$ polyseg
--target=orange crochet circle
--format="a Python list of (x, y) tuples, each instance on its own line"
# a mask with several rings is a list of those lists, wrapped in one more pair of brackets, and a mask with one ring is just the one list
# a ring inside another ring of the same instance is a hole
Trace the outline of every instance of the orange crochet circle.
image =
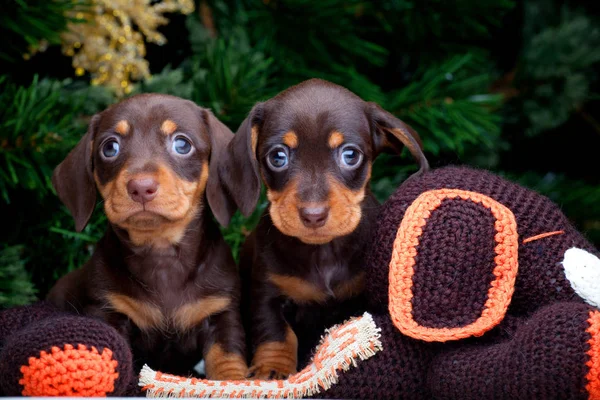
[(586, 377), (588, 383), (586, 387), (589, 394), (589, 400), (596, 400), (600, 399), (600, 311), (590, 311), (590, 318), (588, 319), (589, 327), (587, 330), (591, 337), (589, 341), (590, 348), (587, 354), (588, 354), (590, 358), (586, 365), (589, 367), (589, 371)]
[(24, 387), (22, 392), (23, 396), (69, 396), (102, 397), (114, 391), (114, 383), (118, 376), (116, 369), (118, 362), (112, 359), (112, 350), (104, 349), (101, 355), (94, 346), (89, 350), (83, 345), (79, 344), (76, 350), (72, 345), (66, 344), (63, 350), (57, 347), (52, 347), (51, 352), (41, 351), (39, 357), (30, 357), (27, 365), (22, 366), (20, 370), (23, 376), (18, 382)]
[[(479, 193), (456, 189), (439, 189), (422, 193), (407, 209), (399, 227), (393, 246), (391, 260), (389, 266), (389, 310), (394, 324), (402, 333), (420, 340), (441, 342), (482, 335), (495, 326), (503, 319), (512, 298), (518, 267), (518, 237), (516, 221), (514, 215), (508, 208), (489, 197)], [(456, 198), (477, 203), (490, 210), (495, 218), (495, 266), (493, 272), (496, 278), (491, 284), (483, 311), (477, 320), (467, 326), (452, 328), (432, 328), (419, 325), (414, 319), (412, 313), (412, 289), (415, 260), (420, 237), (431, 213), (440, 206), (443, 200)]]

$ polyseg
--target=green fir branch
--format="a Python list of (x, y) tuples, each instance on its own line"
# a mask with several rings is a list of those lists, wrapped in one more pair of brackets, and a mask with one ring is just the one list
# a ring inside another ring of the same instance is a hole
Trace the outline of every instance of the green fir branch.
[(515, 6), (515, 2), (511, 0), (490, 0), (486, 1), (454, 0), (384, 0), (379, 2), (378, 6), (374, 14), (384, 30), (402, 42), (405, 47), (412, 49), (418, 49), (424, 45), (428, 48), (427, 57), (445, 56), (452, 52), (463, 52), (473, 48), (473, 41), (488, 38), (492, 29), (499, 26), (502, 21), (503, 16)]
[[(270, 84), (274, 71), (274, 60), (267, 57), (251, 45), (248, 37), (244, 31), (231, 31), (231, 36), (226, 37), (209, 38), (205, 41), (196, 43), (197, 52), (191, 63), (191, 74), (192, 92), (191, 97), (196, 103), (213, 110), (218, 117), (235, 130), (255, 103), (276, 93), (277, 87)], [(196, 16), (188, 17), (188, 25), (202, 30)]]
[(486, 58), (477, 54), (470, 54), (454, 56), (441, 64), (429, 66), (421, 70), (409, 85), (390, 94), (389, 99), (385, 104), (388, 109), (415, 128), (421, 134), (426, 150), (435, 156), (444, 150), (464, 155), (467, 147), (482, 146), (490, 148), (496, 145), (501, 132), (501, 119), (499, 112), (503, 99), (501, 95), (490, 93), (490, 87), (495, 77), (492, 67)]
[(148, 79), (143, 81), (137, 85), (132, 95), (139, 93), (161, 93), (181, 97), (187, 99), (192, 99), (193, 83), (186, 75), (183, 69), (172, 69), (169, 65), (159, 73), (154, 75)]
[(15, 62), (49, 45), (60, 44), (60, 36), (67, 28), (68, 22), (77, 23), (77, 19), (68, 17), (69, 12), (84, 9), (89, 6), (89, 2), (84, 0), (0, 0), (0, 35), (3, 43), (0, 52), (0, 60), (8, 62)]
[(6, 308), (15, 306), (28, 304), (36, 300), (36, 292), (29, 273), (25, 270), (26, 259), (23, 258), (24, 250), (24, 246), (11, 246), (0, 249), (0, 308)]
[(515, 85), (521, 89), (517, 100), (520, 112), (530, 124), (526, 134), (533, 136), (560, 126), (568, 120), (573, 113), (583, 108), (586, 103), (599, 95), (593, 89), (597, 76), (597, 68), (600, 61), (600, 28), (590, 17), (564, 8), (558, 25), (546, 27), (536, 34), (526, 43), (516, 79)]
[(5, 202), (10, 202), (9, 190), (18, 187), (36, 191), (38, 196), (44, 196), (49, 189), (51, 173), (56, 164), (77, 141), (85, 129), (85, 122), (79, 119), (84, 103), (87, 99), (76, 96), (72, 97), (66, 96), (65, 88), (70, 81), (59, 82), (54, 80), (41, 79), (35, 76), (30, 86), (18, 86), (4, 79), (0, 82), (0, 194)]
[(372, 3), (361, 0), (322, 0), (317, 2), (309, 0), (275, 0), (260, 2), (248, 0), (246, 4), (245, 16), (253, 41), (259, 50), (271, 57), (281, 61), (286, 73), (295, 74), (297, 70), (309, 66), (318, 66), (328, 68), (333, 65), (349, 65), (358, 60), (377, 66), (383, 66), (388, 53), (386, 49), (365, 37), (367, 30), (363, 17), (368, 13)]
[(538, 192), (546, 196), (556, 203), (561, 209), (576, 226), (581, 231), (593, 242), (600, 243), (600, 203), (600, 185), (590, 183), (576, 178), (570, 177), (563, 173), (550, 172), (543, 174), (531, 171), (527, 171), (519, 173), (503, 171), (502, 175), (513, 181)]

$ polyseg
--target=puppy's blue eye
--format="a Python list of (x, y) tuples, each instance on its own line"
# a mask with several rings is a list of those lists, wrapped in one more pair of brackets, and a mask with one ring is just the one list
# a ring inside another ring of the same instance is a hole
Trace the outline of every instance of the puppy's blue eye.
[(182, 155), (185, 155), (191, 152), (192, 146), (189, 140), (181, 136), (175, 138), (172, 143), (172, 147), (175, 152)]
[(267, 158), (267, 162), (270, 168), (275, 171), (280, 171), (285, 169), (288, 165), (289, 161), (288, 150), (282, 146), (278, 146), (269, 152)]
[(102, 154), (107, 158), (112, 158), (118, 155), (120, 147), (118, 142), (115, 140), (108, 140), (102, 147)]
[(349, 169), (353, 169), (358, 167), (362, 163), (363, 156), (362, 152), (355, 147), (350, 145), (345, 146), (341, 149), (340, 164), (343, 168)]

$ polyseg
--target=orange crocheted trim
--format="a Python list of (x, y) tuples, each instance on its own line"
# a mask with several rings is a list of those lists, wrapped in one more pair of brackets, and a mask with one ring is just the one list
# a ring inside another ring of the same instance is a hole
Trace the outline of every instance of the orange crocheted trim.
[[(404, 334), (420, 340), (441, 342), (482, 335), (495, 326), (503, 319), (512, 297), (518, 266), (518, 237), (516, 220), (513, 214), (508, 208), (489, 197), (478, 193), (456, 189), (440, 189), (422, 193), (407, 209), (396, 235), (389, 267), (389, 310), (395, 325)], [(420, 237), (431, 213), (440, 206), (444, 199), (460, 199), (475, 202), (489, 209), (495, 218), (495, 240), (497, 244), (495, 248), (495, 267), (493, 271), (496, 278), (491, 284), (483, 311), (477, 320), (467, 326), (452, 328), (432, 328), (419, 325), (414, 319), (412, 313), (412, 288), (415, 260)]]
[(591, 335), (591, 339), (589, 341), (590, 349), (587, 353), (590, 357), (589, 361), (585, 364), (589, 367), (589, 371), (586, 377), (588, 383), (586, 387), (589, 394), (589, 400), (600, 400), (600, 311), (590, 311), (590, 317), (588, 320), (589, 325), (587, 332)]
[(527, 238), (523, 240), (523, 244), (538, 240), (552, 236), (564, 234), (564, 230), (559, 230), (561, 231), (556, 231), (548, 232), (537, 235)]
[(80, 343), (76, 350), (71, 344), (66, 344), (63, 351), (57, 347), (52, 347), (50, 353), (41, 350), (39, 357), (30, 357), (27, 365), (22, 366), (20, 370), (23, 375), (19, 382), (24, 388), (22, 392), (23, 396), (70, 396), (103, 397), (114, 391), (114, 383), (118, 376), (116, 369), (118, 362), (112, 359), (112, 351), (106, 348), (100, 354), (94, 346), (89, 350)]

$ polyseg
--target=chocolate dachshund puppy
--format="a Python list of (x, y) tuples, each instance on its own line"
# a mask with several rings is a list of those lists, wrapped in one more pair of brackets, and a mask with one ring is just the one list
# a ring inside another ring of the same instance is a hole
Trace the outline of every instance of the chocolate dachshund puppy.
[[(54, 172), (52, 181), (59, 197), (72, 214), (78, 231), (85, 227), (94, 209), (98, 189), (109, 222), (107, 231), (98, 244), (91, 258), (83, 267), (64, 276), (49, 293), (49, 300), (63, 309), (99, 318), (109, 323), (130, 341), (138, 369), (144, 363), (165, 372), (187, 374), (204, 358), (207, 377), (211, 379), (243, 379), (247, 374), (244, 333), (239, 310), (240, 294), (239, 274), (232, 255), (207, 207), (205, 192), (222, 191), (217, 178), (216, 165), (234, 134), (210, 112), (189, 101), (166, 95), (146, 94), (131, 97), (94, 116), (87, 133)], [(221, 204), (208, 201), (211, 210), (222, 213)]]
[(422, 172), (430, 167), (422, 151), (419, 136), (407, 125), (374, 103), (366, 102), (342, 87), (322, 80), (313, 79), (290, 88), (271, 99), (254, 107), (228, 146), (227, 155), (219, 159), (218, 172), (225, 191), (215, 191), (212, 201), (225, 204), (214, 213), (221, 224), (226, 225), (237, 208), (246, 216), (253, 211), (259, 199), (262, 181), (266, 186), (269, 206), (256, 228), (246, 240), (241, 255), (240, 268), (244, 277), (247, 329), (253, 353), (250, 375), (261, 379), (282, 378), (296, 371), (298, 366), (298, 354), (307, 354), (318, 339), (313, 333), (321, 334), (331, 323), (338, 323), (361, 309), (360, 298), (365, 278), (363, 269), (366, 244), (370, 238), (379, 203), (369, 190), (372, 163), (378, 154), (387, 150), (399, 153), (405, 145), (417, 160)]

